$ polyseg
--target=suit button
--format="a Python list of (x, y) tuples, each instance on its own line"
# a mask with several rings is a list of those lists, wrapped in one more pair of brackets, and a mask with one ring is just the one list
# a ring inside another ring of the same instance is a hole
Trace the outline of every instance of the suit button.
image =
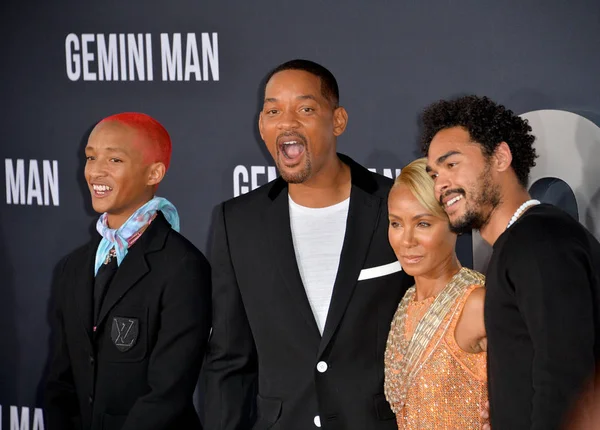
[(320, 373), (324, 373), (326, 372), (328, 368), (328, 364), (324, 361), (319, 361), (317, 365), (317, 369)]
[(90, 394), (88, 398), (89, 403), (90, 405), (93, 404), (93, 396)]
[(89, 357), (89, 362), (91, 366), (94, 366), (95, 361), (93, 356), (91, 354)]
[(314, 417), (314, 420), (313, 420), (316, 427), (321, 427), (321, 421), (319, 416), (318, 415)]

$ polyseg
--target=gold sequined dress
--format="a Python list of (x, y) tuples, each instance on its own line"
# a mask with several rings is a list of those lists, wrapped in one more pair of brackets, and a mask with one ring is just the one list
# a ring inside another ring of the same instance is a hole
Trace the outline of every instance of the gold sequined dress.
[(414, 287), (408, 290), (392, 321), (385, 354), (385, 391), (387, 399), (396, 415), (398, 428), (402, 430), (425, 429), (480, 429), (484, 423), (480, 415), (484, 404), (487, 400), (486, 352), (474, 354), (463, 351), (456, 342), (454, 333), (465, 303), (470, 293), (484, 284), (484, 276), (464, 267), (437, 297), (416, 301)]

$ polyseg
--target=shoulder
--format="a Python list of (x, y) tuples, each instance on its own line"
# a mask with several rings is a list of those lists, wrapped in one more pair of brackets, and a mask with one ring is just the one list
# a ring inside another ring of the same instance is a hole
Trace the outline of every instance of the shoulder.
[(471, 269), (463, 268), (460, 273), (463, 281), (466, 285), (462, 296), (459, 305), (462, 306), (462, 314), (472, 314), (477, 316), (483, 313), (484, 302), (485, 298), (485, 276), (481, 273)]
[[(208, 263), (204, 255), (193, 243), (172, 227), (161, 212), (142, 235), (139, 241), (139, 245), (146, 256), (147, 263), (151, 266), (160, 266), (161, 270), (172, 271), (186, 263), (195, 265), (202, 269)], [(136, 241), (134, 248), (138, 246)]]
[(146, 254), (148, 264), (150, 272), (156, 274), (156, 280), (171, 298), (188, 294), (188, 301), (193, 301), (205, 293), (210, 286), (211, 267), (208, 261), (202, 252), (184, 236), (171, 228), (166, 237), (164, 246), (159, 250)]
[(389, 194), (389, 192), (394, 183), (394, 180), (384, 176), (377, 173), (371, 172), (367, 170), (370, 175), (377, 185), (374, 194), (382, 198), (387, 199)]
[(77, 248), (65, 256), (59, 261), (58, 266), (64, 268), (65, 271), (71, 268), (77, 268), (88, 262), (87, 261), (91, 256), (95, 255), (96, 249), (100, 241), (100, 238), (89, 240), (86, 244), (85, 244)]
[(180, 233), (172, 229), (171, 228), (165, 243), (164, 252), (174, 261), (178, 261), (183, 259), (203, 265), (208, 263), (203, 253), (189, 240)]
[(99, 240), (92, 239), (87, 243), (79, 247), (60, 259), (54, 267), (52, 274), (52, 296), (55, 296), (54, 300), (58, 303), (66, 296), (70, 295), (70, 291), (74, 288), (78, 288), (82, 280), (82, 276), (87, 276), (88, 272), (84, 269), (92, 266)]
[(478, 353), (486, 349), (480, 342), (485, 338), (484, 309), (485, 290), (481, 285), (470, 285), (466, 290), (462, 300), (462, 309), (459, 309), (452, 321), (452, 330), (447, 334), (455, 340), (457, 346), (463, 351), (469, 353)]
[(370, 171), (366, 168), (349, 157), (343, 154), (338, 154), (341, 161), (350, 167), (352, 180), (352, 185), (360, 188), (366, 192), (384, 199), (386, 199), (394, 182), (393, 179), (384, 176)]
[(542, 204), (527, 211), (525, 215), (504, 233), (500, 237), (493, 249), (506, 255), (513, 260), (517, 259), (522, 261), (533, 254), (548, 256), (561, 254), (574, 249), (589, 248), (595, 240), (583, 225), (562, 210), (550, 205)]
[(226, 216), (244, 211), (246, 213), (258, 210), (266, 203), (272, 201), (276, 195), (287, 190), (287, 184), (280, 176), (274, 180), (249, 192), (222, 202), (218, 207)]
[(463, 309), (463, 314), (471, 314), (478, 315), (483, 313), (485, 298), (485, 288), (481, 285), (473, 285), (468, 288), (466, 294), (466, 298)]
[(541, 238), (544, 242), (555, 241), (562, 241), (567, 238), (576, 238), (584, 236), (586, 232), (585, 228), (576, 220), (560, 209), (554, 206), (546, 204), (542, 204), (528, 210), (519, 221), (509, 228), (507, 232), (511, 238), (532, 239), (532, 245), (539, 243)]

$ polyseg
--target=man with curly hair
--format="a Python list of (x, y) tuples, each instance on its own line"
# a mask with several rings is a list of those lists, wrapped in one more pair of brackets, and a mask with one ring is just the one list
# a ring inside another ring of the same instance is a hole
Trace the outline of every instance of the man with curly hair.
[(486, 280), (485, 322), (488, 339), (488, 365), (491, 424), (493, 429), (555, 429), (564, 424), (567, 413), (593, 373), (600, 354), (600, 244), (584, 227), (560, 209), (531, 199), (527, 190), (529, 174), (537, 156), (533, 144), (535, 139), (527, 122), (509, 110), (485, 97), (467, 96), (453, 100), (437, 102), (426, 109), (423, 115), (423, 148), (428, 157), (427, 169), (434, 180), (436, 196), (448, 215), (452, 230), (458, 233), (477, 229), (493, 249)]

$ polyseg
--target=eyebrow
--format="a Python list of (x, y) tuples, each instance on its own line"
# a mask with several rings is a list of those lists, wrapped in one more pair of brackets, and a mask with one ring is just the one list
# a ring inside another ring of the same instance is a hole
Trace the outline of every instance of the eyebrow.
[[(296, 97), (297, 100), (312, 100), (317, 101), (317, 99), (315, 96), (311, 95), (301, 95)], [(278, 101), (278, 99), (276, 98), (270, 97), (264, 99), (264, 103), (273, 103)]]
[[(127, 151), (124, 150), (119, 148), (108, 147), (103, 149), (106, 149), (104, 150), (110, 152), (114, 152), (121, 153), (126, 155), (128, 154)], [(89, 151), (94, 151), (96, 150), (94, 147), (86, 146), (85, 151), (91, 150)]]
[[(454, 155), (459, 155), (463, 154), (460, 151), (452, 150), (446, 153), (438, 158), (435, 162), (435, 164), (439, 166), (440, 165), (450, 157)], [(433, 169), (432, 168), (428, 163), (425, 168), (426, 173), (431, 173)]]
[(432, 216), (430, 213), (421, 213), (423, 214), (418, 214), (413, 217), (413, 220), (422, 218)]
[(436, 164), (439, 165), (443, 163), (446, 159), (454, 155), (461, 154), (459, 151), (458, 151), (453, 150), (449, 151), (445, 154), (441, 156), (436, 160)]
[[(459, 154), (461, 154), (461, 152), (453, 150), (449, 151), (445, 154), (441, 156), (436, 160), (435, 164), (438, 165), (442, 164), (445, 160), (451, 156)], [(433, 169), (428, 163), (425, 168), (426, 173), (430, 173), (434, 170)]]
[(312, 95), (300, 95), (302, 96), (298, 96), (297, 99), (302, 100), (312, 100), (317, 101), (316, 97)]
[[(432, 214), (428, 213), (421, 213), (423, 214), (418, 214), (416, 215), (412, 218), (413, 220), (422, 218), (427, 217), (433, 216)], [(388, 216), (389, 218), (400, 219), (400, 217), (394, 214), (390, 213), (389, 214)]]

